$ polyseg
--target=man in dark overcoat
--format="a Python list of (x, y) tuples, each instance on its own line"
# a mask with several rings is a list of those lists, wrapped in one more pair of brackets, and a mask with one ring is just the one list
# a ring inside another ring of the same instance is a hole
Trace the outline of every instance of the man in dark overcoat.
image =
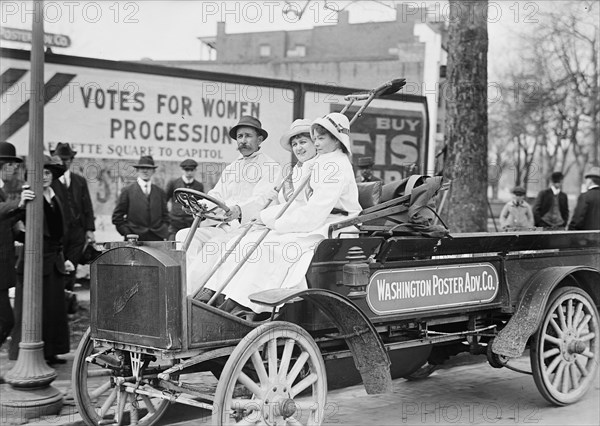
[(551, 176), (551, 180), (550, 187), (539, 192), (533, 207), (534, 218), (536, 227), (542, 227), (548, 230), (556, 230), (565, 229), (568, 221), (569, 216), (568, 199), (566, 194), (562, 190), (562, 182), (565, 176), (560, 172), (554, 172)]
[(589, 172), (585, 176), (587, 191), (579, 196), (573, 216), (569, 225), (569, 230), (600, 230), (600, 167), (596, 166), (591, 168)]
[(374, 175), (373, 172), (374, 161), (372, 157), (359, 157), (357, 163), (357, 170), (358, 168), (356, 179), (357, 183), (364, 182), (368, 182), (383, 181)]
[(169, 215), (165, 192), (158, 186), (151, 183), (151, 178), (157, 168), (151, 156), (142, 156), (137, 164), (133, 165), (138, 175), (136, 182), (124, 188), (119, 198), (112, 215), (112, 222), (116, 227), (118, 232), (125, 237), (129, 234), (137, 234), (140, 241), (159, 241), (168, 239)]
[(182, 229), (191, 227), (193, 220), (193, 216), (183, 210), (182, 205), (176, 202), (174, 198), (174, 190), (180, 188), (186, 188), (202, 192), (204, 191), (204, 185), (195, 178), (196, 171), (198, 164), (194, 159), (186, 159), (179, 164), (183, 171), (183, 175), (176, 179), (171, 180), (167, 185), (166, 190), (167, 201), (171, 201), (169, 235), (169, 240), (174, 240), (177, 232)]
[[(16, 149), (11, 143), (3, 141), (0, 144), (0, 272), (0, 347), (4, 343), (14, 326), (13, 310), (9, 298), (9, 289), (16, 286), (16, 270), (15, 239), (14, 225), (25, 217), (25, 202), (33, 198), (33, 192), (27, 189), (23, 190), (19, 199), (10, 200), (5, 188), (5, 180), (11, 178), (14, 173), (18, 163), (22, 163), (22, 159), (16, 156)], [(1, 376), (0, 382), (4, 382)]]
[(72, 291), (75, 283), (77, 266), (81, 263), (82, 255), (85, 245), (96, 241), (94, 234), (95, 229), (93, 208), (86, 179), (70, 170), (73, 160), (77, 152), (72, 150), (68, 143), (58, 143), (56, 147), (50, 154), (60, 157), (66, 170), (63, 175), (52, 183), (52, 187), (64, 207), (65, 222), (67, 223), (68, 231), (64, 236), (63, 247), (65, 258), (72, 263), (74, 270), (65, 278), (65, 289)]

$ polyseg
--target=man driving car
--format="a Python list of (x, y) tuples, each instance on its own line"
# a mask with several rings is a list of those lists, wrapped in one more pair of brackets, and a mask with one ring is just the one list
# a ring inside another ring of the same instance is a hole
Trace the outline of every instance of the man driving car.
[[(261, 144), (268, 136), (267, 131), (262, 128), (262, 124), (257, 118), (250, 116), (242, 116), (239, 121), (229, 132), (230, 137), (237, 141), (237, 148), (240, 153), (239, 157), (225, 168), (214, 188), (206, 194), (222, 202), (231, 209), (224, 214), (226, 221), (220, 222), (208, 219), (202, 222), (194, 235), (187, 252), (188, 262), (198, 254), (206, 242), (238, 229), (241, 225), (249, 222), (257, 217), (271, 195), (281, 173), (279, 164), (266, 154), (260, 151)], [(183, 242), (189, 233), (190, 228), (186, 228), (176, 233), (176, 241)]]

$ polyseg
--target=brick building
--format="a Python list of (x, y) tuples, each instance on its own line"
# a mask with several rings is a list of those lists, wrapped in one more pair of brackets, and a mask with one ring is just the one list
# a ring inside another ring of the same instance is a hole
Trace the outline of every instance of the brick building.
[(430, 121), (428, 171), (433, 168), (435, 153), (443, 142), (444, 107), (439, 94), (439, 89), (444, 80), (446, 59), (445, 44), (445, 31), (443, 23), (430, 22), (429, 18), (436, 15), (403, 3), (396, 6), (396, 19), (391, 21), (358, 23), (349, 24), (349, 14), (347, 10), (339, 12), (337, 24), (317, 26), (311, 29), (290, 31), (273, 31), (227, 34), (225, 22), (218, 22), (216, 37), (201, 37), (200, 61), (159, 61), (165, 65), (201, 70), (313, 83), (338, 85), (363, 89), (373, 88), (392, 78), (403, 77), (408, 81), (402, 93), (427, 96)]

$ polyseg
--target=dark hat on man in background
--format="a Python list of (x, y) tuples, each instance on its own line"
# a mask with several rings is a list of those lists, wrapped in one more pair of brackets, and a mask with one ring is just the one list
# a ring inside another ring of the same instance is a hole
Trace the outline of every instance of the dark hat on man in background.
[(180, 167), (183, 169), (193, 169), (197, 168), (198, 164), (195, 160), (191, 159), (186, 159), (180, 163)]
[(564, 176), (562, 172), (553, 172), (551, 176), (551, 181), (556, 183), (557, 182), (561, 182), (564, 178)]
[(57, 156), (52, 156), (44, 155), (44, 159), (43, 168), (47, 169), (51, 172), (53, 176), (53, 180), (57, 179), (65, 173), (66, 169), (62, 162), (61, 158)]
[(235, 126), (231, 128), (229, 134), (231, 138), (236, 139), (237, 137), (237, 129), (241, 127), (251, 127), (257, 130), (258, 134), (262, 136), (264, 141), (268, 136), (267, 131), (262, 128), (262, 124), (257, 118), (250, 116), (241, 116), (239, 122)]
[(513, 194), (518, 196), (522, 196), (526, 195), (526, 189), (520, 186), (517, 186), (513, 188), (512, 192)]
[(55, 149), (50, 151), (50, 154), (59, 156), (62, 159), (71, 159), (78, 153), (75, 151), (73, 151), (69, 144), (70, 143), (63, 143), (59, 142), (56, 146)]
[(152, 157), (153, 156), (141, 156), (137, 164), (134, 164), (133, 167), (137, 169), (138, 168), (150, 168), (154, 169), (158, 167), (159, 166), (156, 166)]
[(22, 163), (23, 161), (22, 159), (16, 156), (16, 149), (14, 145), (6, 141), (2, 141), (0, 144), (0, 162), (13, 163)]
[(372, 157), (365, 156), (358, 158), (357, 165), (359, 168), (363, 168), (372, 167), (374, 164), (374, 162)]
[(584, 178), (588, 178), (593, 177), (600, 179), (600, 167), (596, 166), (592, 166), (589, 170), (585, 175)]

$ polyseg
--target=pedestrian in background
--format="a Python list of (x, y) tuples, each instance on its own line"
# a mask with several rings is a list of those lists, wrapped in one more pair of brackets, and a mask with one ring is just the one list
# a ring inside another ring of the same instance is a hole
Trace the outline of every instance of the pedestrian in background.
[[(5, 191), (5, 181), (13, 176), (18, 163), (22, 163), (22, 159), (16, 156), (16, 149), (11, 143), (3, 141), (0, 144), (0, 272), (0, 348), (13, 328), (15, 322), (12, 308), (9, 297), (9, 288), (15, 287), (17, 280), (16, 272), (15, 235), (13, 229), (14, 225), (25, 217), (25, 202), (34, 198), (34, 192), (25, 188), (20, 195), (20, 199), (9, 200), (8, 195)], [(4, 382), (0, 376), (0, 383)]]
[(112, 215), (112, 222), (116, 227), (118, 232), (125, 237), (129, 234), (137, 234), (140, 241), (154, 241), (167, 240), (169, 233), (169, 215), (165, 192), (158, 186), (151, 183), (151, 178), (157, 168), (151, 156), (142, 156), (137, 164), (133, 165), (137, 173), (137, 181), (123, 189)]
[(183, 210), (182, 205), (176, 202), (173, 195), (176, 188), (186, 188), (202, 192), (204, 192), (204, 185), (195, 178), (198, 163), (192, 159), (186, 159), (179, 164), (183, 171), (183, 175), (176, 179), (171, 180), (167, 185), (165, 192), (166, 192), (167, 202), (171, 201), (170, 215), (169, 236), (169, 240), (174, 240), (177, 232), (182, 229), (191, 227), (194, 217)]
[(585, 176), (585, 183), (588, 190), (581, 194), (578, 199), (573, 216), (569, 225), (569, 230), (600, 230), (600, 167), (594, 165)]
[(531, 207), (525, 200), (526, 191), (523, 187), (517, 186), (512, 190), (513, 196), (513, 200), (505, 204), (500, 215), (500, 224), (502, 229), (506, 231), (515, 230), (525, 230), (534, 228), (534, 219)]
[(85, 245), (96, 242), (94, 234), (95, 229), (93, 208), (86, 180), (83, 176), (73, 173), (70, 168), (77, 152), (73, 151), (68, 143), (58, 143), (55, 149), (50, 151), (52, 156), (59, 156), (66, 170), (64, 174), (52, 183), (52, 188), (60, 200), (64, 208), (65, 221), (69, 232), (65, 233), (63, 244), (64, 255), (74, 266), (75, 270), (65, 277), (65, 290), (73, 291), (76, 278), (76, 270), (78, 265), (82, 263), (82, 256)]
[(356, 178), (356, 183), (364, 182), (368, 182), (381, 181), (381, 179), (373, 175), (373, 170), (374, 162), (372, 157), (362, 157), (357, 160), (357, 166), (358, 170)]
[(554, 172), (551, 176), (551, 182), (550, 187), (539, 192), (533, 207), (533, 212), (535, 220), (535, 226), (542, 227), (547, 230), (554, 230), (565, 229), (569, 216), (568, 199), (566, 194), (562, 190), (562, 182), (565, 176), (560, 172)]

